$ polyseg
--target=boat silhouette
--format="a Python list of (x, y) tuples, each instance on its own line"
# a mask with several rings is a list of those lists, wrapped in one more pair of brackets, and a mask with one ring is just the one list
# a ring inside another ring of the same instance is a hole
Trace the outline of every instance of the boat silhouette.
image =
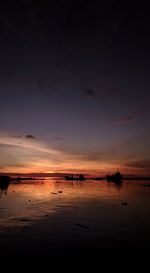
[(106, 180), (109, 182), (121, 183), (123, 178), (122, 174), (118, 171), (112, 175), (106, 175)]
[(6, 175), (2, 176), (0, 176), (0, 185), (4, 185), (10, 183), (11, 179), (11, 177)]
[(8, 176), (0, 176), (0, 198), (1, 198), (3, 193), (7, 194), (7, 190), (11, 180), (12, 179)]

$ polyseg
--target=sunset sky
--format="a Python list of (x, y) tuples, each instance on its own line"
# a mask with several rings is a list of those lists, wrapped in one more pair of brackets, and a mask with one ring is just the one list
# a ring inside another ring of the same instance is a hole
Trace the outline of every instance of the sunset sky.
[(130, 1), (81, 1), (75, 0), (35, 1), (29, 0), (11, 1), (7, 0), (0, 4), (0, 156), (0, 172), (28, 173), (79, 172), (95, 175), (103, 175), (114, 171), (118, 168), (123, 174), (134, 175), (150, 175), (150, 112), (149, 108), (150, 98), (150, 27), (149, 10), (146, 5), (136, 4), (132, 5)]

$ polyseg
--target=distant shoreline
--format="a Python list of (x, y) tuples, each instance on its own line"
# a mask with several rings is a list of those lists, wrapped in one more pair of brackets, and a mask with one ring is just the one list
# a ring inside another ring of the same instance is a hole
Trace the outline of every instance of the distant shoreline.
[[(123, 180), (150, 180), (150, 177), (123, 177), (122, 181)], [(93, 178), (89, 178), (87, 179), (100, 180), (104, 180), (107, 178), (105, 177), (97, 177), (95, 178), (91, 177)]]
[[(59, 173), (53, 174), (33, 174), (35, 173), (30, 174), (26, 174), (22, 173), (18, 174), (14, 173), (0, 173), (0, 176), (8, 176), (13, 180), (34, 180), (49, 179), (57, 178), (60, 179), (64, 179), (64, 178), (66, 174), (57, 174)], [(129, 177), (123, 176), (122, 180), (150, 180), (150, 176), (139, 177), (133, 176), (135, 177)], [(96, 180), (94, 181), (102, 180), (106, 180), (106, 176), (100, 176), (95, 177), (87, 175), (87, 177), (85, 177), (85, 180)]]

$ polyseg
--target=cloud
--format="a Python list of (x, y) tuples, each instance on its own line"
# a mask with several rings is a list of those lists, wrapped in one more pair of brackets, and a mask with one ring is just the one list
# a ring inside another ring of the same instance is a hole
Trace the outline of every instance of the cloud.
[(95, 153), (97, 152), (93, 153), (87, 153), (79, 154), (79, 158), (86, 161), (101, 161), (99, 162), (103, 161), (104, 154), (102, 153), (97, 153), (99, 152)]
[(128, 167), (134, 168), (145, 169), (150, 169), (150, 158), (146, 158), (148, 159), (136, 160), (134, 160), (126, 163), (125, 166)]
[(146, 109), (135, 113), (126, 115), (122, 117), (117, 121), (112, 122), (112, 125), (121, 125), (126, 124), (136, 119), (142, 115), (146, 112)]
[(106, 151), (104, 152), (101, 151), (97, 152), (68, 152), (64, 154), (68, 155), (70, 158), (74, 158), (78, 160), (79, 161), (83, 161), (88, 163), (89, 162), (103, 162), (107, 160), (108, 162), (108, 158), (109, 156), (111, 163), (112, 161), (112, 159), (114, 155), (110, 152), (106, 152)]
[(24, 136), (15, 134), (14, 134), (12, 135), (10, 136), (14, 138), (19, 138), (17, 139), (21, 138), (34, 139), (36, 139), (36, 137), (30, 134)]
[(83, 151), (83, 152), (64, 151), (59, 149), (51, 148), (48, 144), (40, 142), (38, 138), (35, 142), (29, 138), (22, 137), (21, 139), (5, 135), (1, 136), (0, 134), (0, 150), (1, 154), (0, 163), (0, 167), (2, 167), (4, 172), (18, 172), (22, 173), (37, 172), (74, 172), (78, 172), (81, 170), (87, 173), (101, 173), (105, 174), (106, 170), (110, 170), (114, 169), (117, 164), (118, 167), (118, 162), (116, 162), (109, 153), (109, 161), (108, 159), (108, 154), (100, 151), (90, 152)]
[(92, 98), (96, 98), (96, 94), (94, 90), (95, 89), (89, 88), (88, 88), (84, 91), (84, 95), (87, 97)]
[(0, 145), (6, 145), (6, 147), (12, 147), (18, 148), (16, 147), (24, 149), (24, 151), (28, 151), (27, 150), (31, 152), (36, 151), (40, 153), (44, 153), (49, 155), (60, 156), (60, 152), (56, 150), (46, 146), (44, 143), (40, 143), (38, 140), (33, 142), (31, 137), (27, 138), (22, 138), (21, 141), (16, 138), (13, 138), (9, 136), (0, 136)]
[(30, 134), (29, 134), (25, 136), (25, 138), (32, 139), (36, 139), (36, 137)]
[(114, 97), (114, 98), (120, 95), (121, 95), (121, 90), (119, 88), (115, 87), (108, 88), (106, 87), (107, 88), (99, 87), (94, 88), (88, 87), (90, 88), (86, 88), (83, 92), (82, 95), (84, 95), (84, 97), (93, 98), (104, 99), (108, 99), (108, 97)]

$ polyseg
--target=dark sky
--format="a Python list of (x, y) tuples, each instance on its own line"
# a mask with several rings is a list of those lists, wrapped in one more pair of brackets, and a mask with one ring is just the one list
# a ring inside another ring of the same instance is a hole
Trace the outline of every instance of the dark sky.
[(150, 174), (150, 149), (149, 145), (150, 133), (150, 113), (149, 108), (150, 94), (149, 90), (150, 84), (149, 72), (150, 68), (150, 6), (146, 2), (134, 3), (130, 1), (62, 1), (58, 0), (52, 1), (35, 1), (29, 0), (11, 1), (7, 0), (0, 4), (0, 150), (1, 154), (0, 165), (0, 172), (28, 172), (79, 171), (94, 173), (105, 173), (109, 171), (113, 171), (117, 168), (128, 174)]

